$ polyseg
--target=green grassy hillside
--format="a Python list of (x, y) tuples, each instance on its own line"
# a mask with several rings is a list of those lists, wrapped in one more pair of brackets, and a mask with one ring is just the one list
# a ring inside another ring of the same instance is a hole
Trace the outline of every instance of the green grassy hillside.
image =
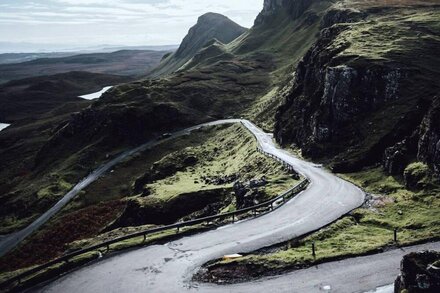
[[(21, 149), (31, 149), (26, 143), (39, 147), (38, 153), (27, 151), (25, 161), (20, 154), (14, 153), (14, 157), (9, 157), (0, 164), (8, 166), (7, 177), (11, 183), (2, 186), (6, 207), (22, 210), (30, 196), (45, 188), (58, 189), (58, 177), (71, 184), (76, 182), (106, 159), (106, 154), (114, 154), (124, 149), (138, 145), (161, 133), (202, 122), (222, 118), (243, 116), (253, 119), (270, 130), (273, 124), (273, 113), (282, 99), (275, 87), (281, 88), (283, 84), (290, 82), (291, 76), (289, 72), (300, 59), (300, 57), (316, 39), (320, 21), (329, 3), (316, 1), (306, 12), (295, 17), (289, 14), (284, 14), (278, 19), (259, 25), (229, 44), (213, 43), (207, 45), (218, 47), (213, 54), (221, 53), (217, 59), (207, 61), (213, 52), (200, 52), (200, 59), (185, 70), (159, 79), (147, 79), (115, 87), (100, 99), (85, 109), (51, 125), (44, 124), (39, 127), (47, 136), (30, 135), (21, 145)], [(43, 211), (61, 195), (61, 191), (54, 193), (51, 200), (40, 201), (32, 211), (37, 214)], [(30, 219), (30, 213), (18, 213), (13, 215), (19, 223), (22, 219)], [(24, 165), (14, 163), (18, 161), (28, 162)], [(52, 177), (47, 174), (57, 173), (57, 177)]]
[(34, 120), (41, 115), (63, 105), (70, 103), (89, 103), (78, 96), (99, 91), (105, 86), (121, 84), (130, 81), (131, 78), (122, 76), (84, 72), (69, 72), (65, 73), (47, 76), (47, 75), (17, 80), (11, 81), (5, 84), (0, 85), (0, 121), (11, 123), (19, 120), (26, 119)]
[[(440, 7), (427, 2), (420, 6), (417, 1), (388, 1), (384, 4), (377, 1), (343, 1), (338, 3), (324, 16), (324, 28), (317, 43), (307, 53), (298, 67), (295, 80), (290, 88), (286, 88), (286, 100), (278, 111), (276, 133), (278, 141), (285, 145), (293, 143), (303, 149), (304, 154), (312, 158), (334, 163), (334, 171), (355, 171), (366, 165), (382, 162), (390, 172), (402, 174), (404, 167), (413, 160), (426, 161), (434, 170), (438, 170), (438, 161), (432, 152), (438, 132), (435, 127), (424, 127), (432, 118), (432, 111), (436, 111), (440, 60), (436, 52), (440, 46), (438, 19)], [(388, 167), (397, 164), (402, 164), (398, 168)], [(402, 155), (398, 158), (393, 155), (397, 152)]]
[[(28, 223), (58, 200), (73, 184), (114, 155), (165, 133), (206, 121), (235, 117), (249, 118), (270, 132), (275, 129), (275, 136), (279, 143), (330, 165), (334, 171), (351, 173), (346, 176), (376, 195), (373, 206), (360, 209), (324, 230), (289, 244), (289, 251), (280, 250), (273, 254), (249, 256), (236, 262), (219, 264), (220, 268), (234, 266), (278, 271), (313, 263), (305, 248), (313, 240), (321, 242), (322, 253), (317, 261), (370, 252), (390, 245), (390, 234), (394, 225), (402, 230), (402, 244), (433, 239), (438, 233), (438, 175), (440, 171), (439, 128), (440, 99), (438, 95), (440, 59), (437, 51), (440, 46), (439, 7), (435, 1), (316, 0), (268, 1), (254, 26), (246, 32), (233, 23), (236, 32), (223, 40), (216, 28), (206, 28), (200, 39), (195, 36), (197, 29), (192, 30), (177, 53), (166, 55), (154, 79), (144, 79), (114, 87), (99, 100), (87, 105), (66, 105), (48, 112), (43, 118), (8, 129), (0, 134), (0, 154), (8, 154), (0, 160), (2, 233), (8, 233)], [(271, 175), (267, 192), (257, 196), (268, 198), (293, 179), (285, 174), (275, 176), (280, 170), (273, 163), (255, 153), (255, 147), (244, 130), (236, 126), (197, 133), (131, 158), (88, 188), (42, 230), (2, 262), (4, 272), (47, 260), (66, 251), (152, 225), (166, 224), (180, 219), (234, 209), (234, 200), (231, 196), (231, 182), (212, 183), (221, 173), (234, 174), (243, 180), (245, 176)], [(62, 232), (60, 238), (51, 243), (55, 228)], [(77, 219), (83, 223), (73, 234)], [(25, 262), (19, 261), (21, 255), (30, 256)], [(42, 254), (32, 255), (33, 250), (39, 250)]]
[[(366, 203), (360, 208), (355, 210), (329, 226), (303, 238), (299, 238), (248, 254), (241, 258), (234, 260), (217, 260), (206, 265), (207, 270), (200, 273), (198, 277), (206, 281), (222, 283), (256, 279), (265, 276), (274, 275), (297, 269), (309, 267), (323, 262), (380, 252), (400, 245), (405, 246), (435, 239), (440, 235), (440, 223), (437, 216), (440, 211), (439, 190), (439, 185), (432, 182), (430, 178), (420, 179), (431, 185), (421, 189), (409, 190), (401, 179), (386, 174), (379, 168), (370, 168), (357, 173), (343, 175), (344, 178), (362, 187), (369, 193)], [(397, 235), (398, 243), (394, 242), (394, 228), (398, 229)], [(312, 255), (312, 243), (315, 243), (316, 257)]]
[[(236, 209), (236, 203), (232, 186), (236, 180), (245, 181), (266, 176), (267, 184), (259, 190), (258, 200), (263, 201), (273, 197), (299, 182), (277, 162), (257, 152), (255, 138), (240, 124), (229, 126), (220, 126), (199, 130), (190, 135), (166, 142), (146, 151), (134, 155), (115, 167), (111, 172), (89, 186), (58, 215), (16, 249), (0, 259), (0, 272), (4, 273), (44, 262), (61, 255), (72, 248), (84, 247), (100, 241), (157, 225), (168, 224), (177, 220), (195, 218)], [(55, 186), (39, 190), (38, 195), (43, 200), (53, 198)], [(138, 180), (152, 173), (157, 174), (141, 186), (140, 190), (135, 187)], [(16, 224), (13, 218), (3, 218), (1, 226), (6, 228), (8, 223)], [(57, 185), (60, 189), (67, 184), (62, 178), (58, 178)], [(226, 179), (233, 175), (233, 180)], [(34, 205), (30, 210), (37, 210)]]

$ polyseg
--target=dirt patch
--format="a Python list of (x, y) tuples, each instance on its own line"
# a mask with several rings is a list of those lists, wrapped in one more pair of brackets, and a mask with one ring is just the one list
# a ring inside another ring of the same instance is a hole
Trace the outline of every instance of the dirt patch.
[(65, 249), (65, 245), (73, 241), (93, 236), (100, 232), (100, 230), (114, 220), (117, 214), (121, 212), (125, 204), (120, 201), (113, 201), (76, 211), (56, 219), (48, 223), (49, 228), (43, 230), (21, 245), (10, 253), (0, 259), (0, 271), (11, 271), (37, 264), (41, 264), (62, 255)]

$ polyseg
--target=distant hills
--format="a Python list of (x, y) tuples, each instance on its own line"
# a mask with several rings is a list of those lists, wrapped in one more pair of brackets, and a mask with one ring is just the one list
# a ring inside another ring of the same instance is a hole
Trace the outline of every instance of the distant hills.
[[(0, 64), (20, 63), (42, 58), (56, 58), (72, 56), (77, 55), (87, 54), (102, 53), (112, 53), (118, 51), (128, 50), (145, 51), (162, 51), (171, 52), (176, 50), (180, 46), (176, 45), (150, 46), (107, 46), (95, 47), (79, 49), (72, 49), (64, 51), (42, 52), (38, 51), (32, 52), (13, 52), (5, 51), (6, 48), (2, 47), (5, 42), (0, 42)], [(3, 49), (6, 53), (1, 53)]]
[(145, 75), (158, 65), (163, 56), (167, 53), (166, 51), (138, 50), (123, 50), (110, 53), (97, 53), (83, 54), (64, 57), (52, 58), (41, 58), (21, 63), (7, 64), (0, 65), (0, 84), (12, 80), (36, 76), (57, 74), (72, 71), (86, 71), (95, 73), (120, 75), (129, 76), (141, 76)]
[(71, 56), (76, 55), (79, 53), (58, 52), (54, 52), (52, 53), (6, 53), (0, 54), (0, 64), (4, 64), (19, 63), (30, 61), (41, 58), (57, 58)]
[(36, 119), (40, 115), (50, 111), (67, 103), (84, 103), (83, 99), (78, 98), (78, 96), (94, 92), (101, 90), (104, 86), (120, 84), (130, 80), (128, 77), (104, 74), (85, 72), (70, 72), (48, 76), (41, 76), (12, 81), (0, 86), (0, 121), (12, 123), (22, 119), (31, 120)]
[(64, 44), (49, 44), (27, 43), (21, 43), (0, 41), (0, 56), (3, 54), (40, 54), (63, 53), (75, 54), (96, 53), (107, 53), (122, 50), (142, 50), (165, 51), (173, 51), (177, 49), (179, 45), (162, 45), (148, 46), (140, 45), (136, 46), (114, 45), (105, 44), (93, 46), (85, 46), (69, 47)]

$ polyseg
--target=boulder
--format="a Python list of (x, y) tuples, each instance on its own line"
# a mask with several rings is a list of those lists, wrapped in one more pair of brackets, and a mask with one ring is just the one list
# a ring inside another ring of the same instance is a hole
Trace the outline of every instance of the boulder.
[(401, 262), (401, 275), (396, 278), (394, 293), (400, 293), (404, 292), (411, 293), (435, 293), (440, 292), (440, 252), (432, 251), (426, 251), (422, 252), (406, 254)]
[(405, 168), (404, 172), (404, 176), (405, 186), (410, 189), (416, 189), (423, 188), (424, 186), (424, 182), (422, 181), (428, 177), (430, 172), (429, 167), (425, 164), (421, 162), (417, 162), (409, 165)]
[(406, 145), (406, 139), (405, 141), (400, 142), (393, 146), (385, 149), (383, 160), (383, 166), (386, 172), (392, 175), (399, 175), (403, 174), (403, 172), (408, 163), (409, 159), (408, 149)]

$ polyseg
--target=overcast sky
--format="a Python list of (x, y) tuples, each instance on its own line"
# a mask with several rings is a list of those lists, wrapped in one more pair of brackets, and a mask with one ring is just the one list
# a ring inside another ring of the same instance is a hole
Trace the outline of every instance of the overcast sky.
[(179, 44), (191, 26), (197, 21), (197, 17), (207, 12), (215, 12), (224, 14), (241, 25), (247, 27), (251, 27), (255, 18), (263, 6), (263, 0), (0, 0), (0, 46), (6, 46), (5, 42), (12, 43), (28, 43), (47, 44), (48, 50), (54, 44), (70, 47), (80, 47), (106, 44), (113, 45), (160, 45)]

